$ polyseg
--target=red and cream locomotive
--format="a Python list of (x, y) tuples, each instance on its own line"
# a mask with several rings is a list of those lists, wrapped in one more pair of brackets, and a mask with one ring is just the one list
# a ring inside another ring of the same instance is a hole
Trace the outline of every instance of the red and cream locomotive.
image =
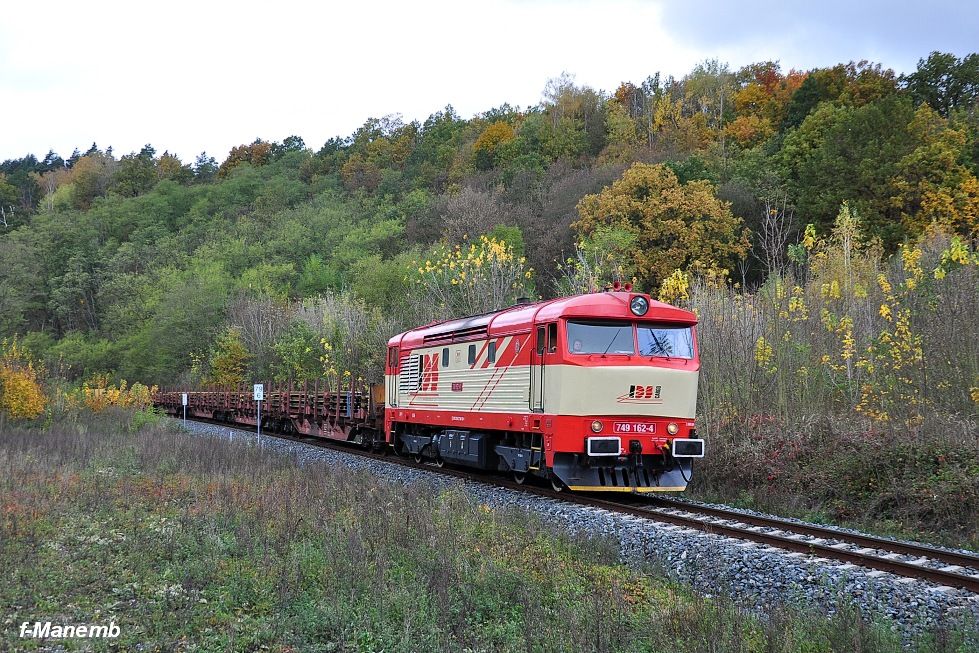
[(441, 462), (509, 472), (521, 483), (531, 474), (549, 480), (557, 490), (636, 492), (683, 491), (691, 476), (691, 459), (704, 456), (704, 441), (695, 437), (694, 421), (699, 370), (695, 314), (616, 286), (611, 291), (519, 304), (501, 311), (428, 325), (402, 333), (389, 340), (386, 372), (384, 438), (402, 453)]
[(427, 325), (392, 337), (388, 343), (384, 386), (336, 388), (327, 383), (273, 386), (260, 399), (246, 389), (158, 393), (154, 402), (170, 414), (254, 426), (346, 442), (374, 449), (392, 448), (402, 455), (512, 474), (519, 482), (536, 475), (560, 490), (633, 492), (682, 491), (690, 479), (692, 458), (703, 457), (704, 441), (695, 437), (694, 420), (699, 369), (695, 315), (616, 285), (609, 291), (520, 304), (496, 312)]

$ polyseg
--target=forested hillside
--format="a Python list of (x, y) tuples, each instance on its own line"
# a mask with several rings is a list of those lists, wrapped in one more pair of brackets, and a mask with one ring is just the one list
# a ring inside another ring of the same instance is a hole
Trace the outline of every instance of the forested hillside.
[(191, 163), (151, 147), (117, 157), (111, 148), (7, 160), (0, 167), (0, 261), (0, 338), (13, 338), (44, 363), (48, 373), (75, 382), (99, 374), (151, 383), (251, 378), (304, 379), (327, 373), (373, 375), (376, 345), (398, 328), (437, 316), (492, 307), (519, 294), (548, 296), (627, 276), (655, 295), (674, 270), (756, 289), (772, 274), (789, 272), (806, 224), (828, 235), (845, 201), (859, 221), (862, 242), (877, 241), (885, 256), (932, 228), (974, 239), (979, 222), (979, 58), (933, 53), (907, 76), (864, 61), (802, 72), (767, 61), (736, 70), (708, 61), (678, 80), (654, 75), (639, 83), (623, 83), (612, 92), (578, 86), (567, 76), (550, 81), (538, 106), (519, 108), (503, 105), (464, 120), (448, 106), (419, 124), (390, 116), (369, 119), (354, 133), (311, 148), (296, 136), (276, 143), (258, 139), (233, 149), (222, 163), (203, 152)]

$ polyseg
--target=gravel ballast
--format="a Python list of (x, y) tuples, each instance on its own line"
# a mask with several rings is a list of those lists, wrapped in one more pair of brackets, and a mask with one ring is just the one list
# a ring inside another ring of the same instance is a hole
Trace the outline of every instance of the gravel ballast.
[[(963, 590), (941, 586), (865, 568), (672, 525), (485, 484), (460, 480), (452, 477), (299, 442), (262, 435), (261, 446), (270, 453), (291, 456), (300, 464), (319, 462), (365, 471), (375, 478), (396, 483), (426, 483), (436, 488), (462, 488), (475, 500), (492, 508), (528, 510), (547, 522), (563, 525), (569, 532), (611, 537), (618, 542), (622, 560), (629, 564), (654, 566), (705, 595), (729, 595), (746, 609), (762, 612), (774, 605), (785, 603), (818, 608), (831, 614), (843, 603), (853, 603), (870, 620), (886, 619), (908, 640), (918, 633), (941, 625), (975, 627), (979, 622), (979, 595)], [(188, 432), (256, 444), (256, 433), (213, 424), (186, 422)]]

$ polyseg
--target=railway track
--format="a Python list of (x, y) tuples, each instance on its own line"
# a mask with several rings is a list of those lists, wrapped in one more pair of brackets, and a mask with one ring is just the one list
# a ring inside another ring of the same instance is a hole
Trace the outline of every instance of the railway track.
[[(950, 551), (926, 545), (904, 542), (863, 534), (856, 534), (825, 527), (778, 518), (749, 514), (717, 507), (661, 498), (646, 498), (615, 501), (587, 495), (558, 492), (550, 488), (517, 482), (480, 473), (391, 455), (366, 451), (321, 438), (274, 433), (264, 435), (281, 438), (475, 482), (485, 483), (566, 502), (752, 542), (816, 557), (964, 590), (979, 594), (979, 555)], [(229, 427), (220, 421), (196, 420)]]

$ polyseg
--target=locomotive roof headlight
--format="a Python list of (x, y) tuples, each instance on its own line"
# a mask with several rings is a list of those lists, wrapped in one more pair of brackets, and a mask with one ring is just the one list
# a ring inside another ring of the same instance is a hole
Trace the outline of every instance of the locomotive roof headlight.
[(646, 314), (649, 308), (649, 303), (647, 299), (640, 295), (635, 295), (630, 302), (630, 309), (633, 314), (640, 317)]
[(603, 429), (603, 423), (598, 420), (594, 420), (591, 424), (591, 428), (592, 432), (596, 433), (600, 433)]
[(676, 435), (679, 430), (678, 424), (674, 422), (670, 422), (667, 426), (667, 430), (670, 435)]

